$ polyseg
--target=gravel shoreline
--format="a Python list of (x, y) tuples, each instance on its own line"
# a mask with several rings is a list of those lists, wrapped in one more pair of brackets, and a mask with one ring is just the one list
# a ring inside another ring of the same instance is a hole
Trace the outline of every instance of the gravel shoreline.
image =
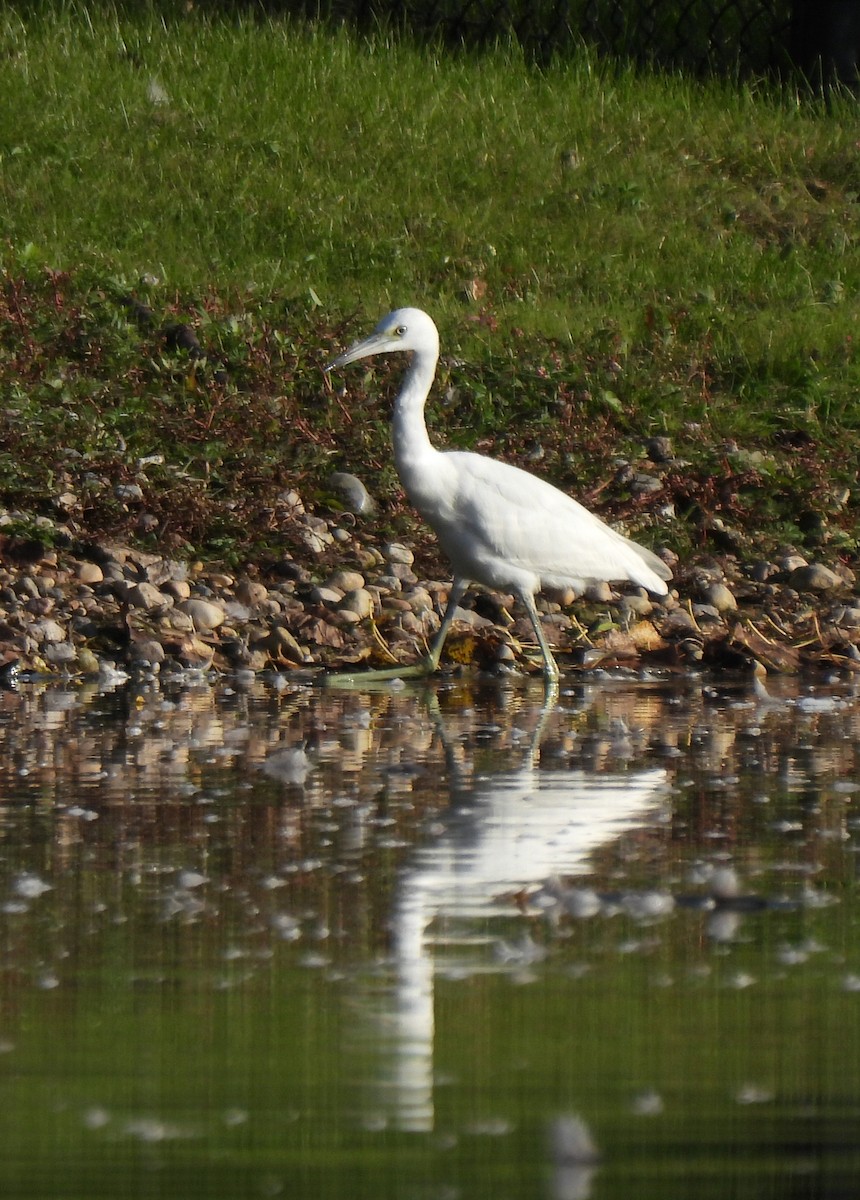
[[(294, 538), (307, 552), (241, 574), (106, 542), (84, 542), (48, 519), (0, 512), (0, 682), (8, 686), (18, 679), (197, 670), (223, 672), (332, 672), (415, 662), (437, 629), (451, 578), (426, 578), (406, 542), (374, 542), (372, 517), (359, 524), (352, 513), (323, 517), (308, 513), (297, 493), (288, 494)], [(640, 589), (620, 591), (599, 583), (580, 596), (552, 594), (539, 597), (544, 626), (563, 669), (760, 669), (785, 673), (818, 668), (860, 671), (860, 595), (853, 572), (840, 563), (809, 562), (788, 546), (771, 561), (738, 562), (734, 557), (701, 559), (689, 567), (663, 552), (674, 573), (671, 595), (655, 602)], [(453, 631), (442, 662), (444, 667), (500, 673), (540, 670), (529, 623), (512, 599), (475, 588)]]

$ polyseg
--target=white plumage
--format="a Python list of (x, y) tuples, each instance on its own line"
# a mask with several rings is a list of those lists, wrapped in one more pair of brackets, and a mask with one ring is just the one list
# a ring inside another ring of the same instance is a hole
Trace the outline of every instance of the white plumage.
[[(615, 531), (573, 499), (546, 482), (514, 466), (473, 453), (457, 451), (440, 452), (431, 445), (424, 421), (424, 405), (435, 375), (439, 351), (438, 333), (432, 319), (421, 310), (403, 307), (385, 316), (370, 336), (351, 347), (330, 365), (335, 368), (378, 353), (411, 352), (412, 358), (394, 408), (392, 432), (396, 468), (410, 500), (433, 529), (453, 566), (454, 580), (440, 631), (427, 658), (407, 673), (422, 674), (435, 671), (455, 610), (471, 582), (514, 593), (527, 609), (542, 652), (547, 681), (556, 681), (559, 672), (541, 627), (533, 596), (544, 587), (582, 589), (591, 581), (633, 582), (658, 595), (666, 594), (671, 572), (655, 554)], [(385, 675), (407, 674), (400, 668)]]

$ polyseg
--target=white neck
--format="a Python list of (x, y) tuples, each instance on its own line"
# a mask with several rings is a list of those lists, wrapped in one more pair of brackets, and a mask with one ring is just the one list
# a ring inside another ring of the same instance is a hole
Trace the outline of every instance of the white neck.
[(395, 462), (399, 476), (409, 494), (420, 491), (422, 478), (426, 484), (427, 460), (433, 458), (438, 452), (431, 445), (424, 420), (424, 405), (434, 378), (438, 354), (430, 350), (414, 351), (401, 390), (396, 400), (392, 421), (392, 434)]

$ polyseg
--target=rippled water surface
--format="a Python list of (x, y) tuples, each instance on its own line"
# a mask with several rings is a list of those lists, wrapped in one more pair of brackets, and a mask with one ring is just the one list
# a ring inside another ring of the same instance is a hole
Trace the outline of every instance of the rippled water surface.
[(539, 691), (438, 684), (433, 689), (335, 692), (275, 679), (243, 689), (223, 681), (64, 690), (31, 685), (0, 693), (0, 1194), (4, 1197), (395, 1197), (400, 1198), (809, 1197), (853, 1195), (860, 1176), (860, 955), (856, 871), (860, 829), (860, 698), (850, 683), (772, 685), (769, 699), (742, 685), (597, 679), (569, 684), (549, 711)]

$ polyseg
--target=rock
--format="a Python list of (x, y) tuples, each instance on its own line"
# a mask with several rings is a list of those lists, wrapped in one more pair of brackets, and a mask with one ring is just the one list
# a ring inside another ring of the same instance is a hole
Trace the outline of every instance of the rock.
[(639, 617), (645, 617), (651, 614), (654, 608), (653, 604), (645, 592), (623, 596), (620, 606), (624, 613)]
[(696, 621), (700, 624), (708, 622), (721, 622), (721, 615), (718, 609), (714, 606), (710, 604), (700, 603), (693, 604), (693, 614)]
[(37, 598), (40, 594), (38, 586), (34, 578), (30, 576), (26, 575), (19, 579), (15, 591), (22, 599), (31, 598)]
[(781, 554), (777, 559), (778, 566), (781, 571), (790, 573), (799, 568), (808, 565), (806, 559), (801, 555), (793, 551), (788, 550)]
[(114, 489), (114, 494), (117, 499), (124, 503), (133, 503), (143, 501), (143, 489), (137, 484), (119, 484)]
[(276, 661), (279, 659), (291, 661), (297, 663), (303, 663), (307, 657), (306, 653), (289, 630), (282, 626), (274, 626), (260, 644), (265, 648)]
[(77, 666), (80, 671), (85, 674), (98, 674), (100, 670), (100, 666), (99, 661), (95, 654), (87, 647), (83, 646), (78, 649), (77, 654)]
[(46, 596), (39, 596), (28, 599), (25, 606), (27, 612), (35, 616), (42, 617), (49, 615), (55, 607), (55, 602), (53, 598)]
[(348, 592), (343, 598), (338, 607), (342, 612), (346, 610), (356, 613), (361, 620), (371, 617), (374, 611), (374, 602), (373, 597), (369, 591), (362, 587)]
[(315, 587), (311, 590), (310, 597), (313, 602), (330, 607), (336, 607), (341, 602), (343, 595), (342, 591), (326, 587)]
[(706, 589), (706, 601), (720, 614), (736, 611), (738, 606), (736, 598), (728, 587), (721, 583), (714, 583)]
[(277, 499), (279, 504), (291, 511), (292, 515), (299, 515), (304, 514), (305, 508), (302, 500), (298, 493), (291, 489), (280, 494)]
[[(227, 599), (224, 603), (225, 616), (234, 624), (243, 625), (250, 621), (251, 613), (248, 607), (235, 600)], [(224, 629), (223, 633), (227, 633)]]
[(28, 629), (28, 633), (39, 643), (56, 643), (65, 641), (68, 633), (60, 623), (52, 619), (45, 619), (31, 624)]
[(323, 553), (328, 545), (331, 545), (333, 541), (332, 535), (328, 529), (316, 530), (309, 528), (300, 529), (300, 535), (305, 546), (313, 553), (319, 555)]
[(646, 452), (651, 461), (655, 463), (664, 463), (671, 462), (674, 456), (671, 439), (667, 436), (655, 436), (648, 439), (645, 444)]
[(127, 590), (125, 598), (127, 603), (132, 607), (141, 609), (150, 612), (173, 606), (173, 599), (165, 594), (152, 584), (146, 582), (142, 582), (133, 585)]
[(216, 629), (224, 623), (226, 615), (224, 609), (215, 603), (197, 598), (192, 598), (180, 603), (179, 609), (191, 618), (198, 632), (204, 632)]
[(208, 669), (214, 656), (214, 647), (192, 635), (183, 640), (179, 653), (179, 660), (187, 667), (200, 670)]
[(99, 583), (104, 580), (104, 574), (102, 569), (98, 564), (91, 562), (82, 562), (77, 565), (75, 573), (77, 579), (81, 584), (91, 585)]
[(51, 665), (55, 667), (67, 667), (72, 665), (77, 658), (74, 646), (66, 641), (61, 642), (46, 644), (43, 651), (46, 661)]
[(835, 624), (842, 627), (849, 628), (856, 628), (860, 627), (860, 607), (846, 606), (838, 609), (833, 618)]
[(406, 599), (411, 610), (418, 614), (434, 610), (433, 598), (428, 590), (422, 587), (417, 587), (412, 589)]
[(679, 607), (667, 616), (660, 625), (660, 633), (665, 637), (682, 637), (694, 632), (696, 628), (693, 619), (686, 609)]
[(637, 472), (634, 477), (630, 485), (632, 492), (637, 495), (647, 495), (656, 493), (662, 490), (664, 485), (662, 480), (658, 477), (644, 472)]
[(400, 580), (401, 584), (413, 584), (417, 583), (417, 578), (410, 565), (400, 562), (392, 562), (390, 565), (390, 571), (392, 576)]
[(159, 624), (161, 629), (168, 633), (190, 634), (194, 631), (195, 625), (191, 616), (187, 613), (175, 608), (166, 611), (160, 618)]
[(608, 582), (604, 581), (596, 581), (587, 585), (584, 594), (584, 598), (588, 601), (599, 604), (612, 602), (612, 591)]
[(268, 590), (262, 583), (245, 578), (240, 580), (236, 586), (236, 598), (242, 603), (253, 609), (268, 599)]
[(190, 585), (186, 580), (180, 579), (168, 579), (162, 586), (161, 590), (175, 601), (181, 601), (189, 599), (191, 594), (191, 589)]
[(343, 594), (365, 587), (365, 578), (360, 572), (342, 568), (335, 571), (326, 582), (327, 587), (339, 590)]
[(361, 564), (363, 569), (370, 570), (381, 566), (385, 563), (385, 559), (381, 552), (375, 547), (365, 547), (358, 551), (358, 559)]
[(165, 658), (165, 652), (161, 643), (154, 639), (145, 639), (132, 643), (129, 655), (130, 660), (141, 665), (152, 665), (161, 664)]
[(414, 561), (414, 553), (407, 547), (400, 543), (388, 543), (383, 548), (383, 553), (386, 560), (389, 564), (402, 564), (410, 567)]
[(854, 586), (856, 582), (856, 577), (855, 572), (844, 563), (840, 561), (835, 566), (834, 571), (844, 583), (850, 587)]
[(328, 483), (342, 498), (347, 510), (358, 515), (370, 516), (376, 511), (376, 504), (364, 485), (359, 478), (352, 474), (345, 472), (333, 472), (328, 479)]
[(832, 590), (843, 586), (843, 580), (834, 572), (822, 564), (818, 563), (812, 563), (804, 566), (799, 566), (792, 570), (789, 581), (791, 587), (800, 592), (823, 592)]
[(776, 564), (766, 560), (757, 560), (753, 564), (750, 570), (750, 577), (754, 582), (763, 583), (778, 573), (780, 569)]

